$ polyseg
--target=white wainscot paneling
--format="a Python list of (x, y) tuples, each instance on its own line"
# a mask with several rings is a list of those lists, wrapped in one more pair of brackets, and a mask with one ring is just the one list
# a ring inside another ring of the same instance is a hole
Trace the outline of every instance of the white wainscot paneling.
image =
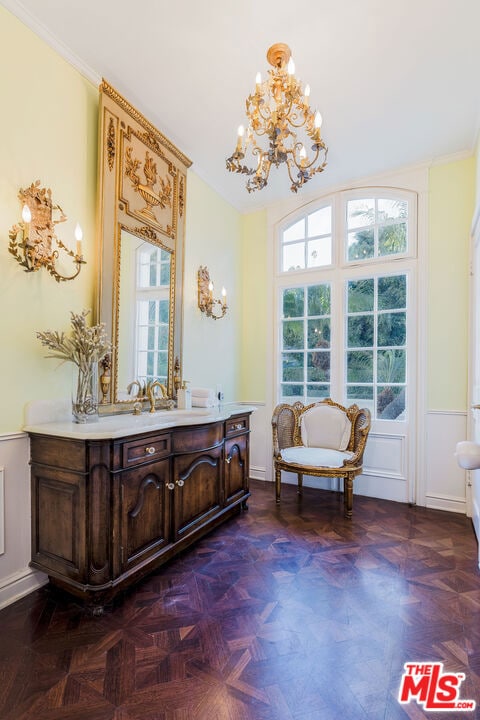
[(426, 481), (425, 502), (427, 507), (457, 512), (466, 514), (466, 472), (459, 467), (454, 456), (457, 442), (467, 439), (467, 416), (464, 412), (429, 411), (427, 415), (426, 440)]
[[(266, 477), (267, 473), (267, 443), (270, 454), (271, 452), (271, 429), (270, 418), (267, 418), (265, 404), (256, 401), (240, 403), (256, 407), (256, 409), (250, 417), (250, 426), (251, 430), (250, 439), (250, 477), (255, 479), (262, 480), (271, 479), (271, 477)], [(267, 429), (270, 433), (267, 437)]]
[(364, 458), (364, 473), (354, 481), (355, 492), (362, 495), (406, 503), (409, 499), (409, 486), (407, 470), (406, 439), (405, 435), (385, 434), (370, 432), (367, 442)]
[(29, 565), (31, 549), (31, 541), (30, 510), (31, 506), (29, 456), (29, 437), (22, 432), (8, 435), (0, 435), (0, 465), (4, 470), (4, 495), (3, 512), (0, 522), (4, 535), (4, 552), (0, 556), (0, 608), (6, 606), (44, 584), (49, 579), (44, 574), (30, 569)]

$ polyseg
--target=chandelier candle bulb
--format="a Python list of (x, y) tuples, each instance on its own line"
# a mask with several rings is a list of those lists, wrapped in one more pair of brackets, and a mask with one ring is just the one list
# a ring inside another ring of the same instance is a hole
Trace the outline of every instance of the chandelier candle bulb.
[(227, 292), (225, 287), (222, 287), (221, 293), (222, 297), (222, 304), (225, 308), (226, 304), (226, 300)]
[(256, 91), (258, 95), (261, 91), (261, 82), (262, 82), (261, 78), (261, 74), (259, 71), (256, 75), (255, 84), (256, 82)]
[(244, 133), (244, 126), (240, 125), (238, 128), (237, 146), (236, 149), (237, 153), (242, 151), (242, 144)]

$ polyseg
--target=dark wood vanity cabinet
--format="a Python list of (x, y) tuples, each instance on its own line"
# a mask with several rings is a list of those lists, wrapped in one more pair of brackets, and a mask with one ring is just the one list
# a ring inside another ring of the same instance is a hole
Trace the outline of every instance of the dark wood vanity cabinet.
[(202, 425), (180, 426), (161, 433), (153, 432), (122, 438), (95, 440), (76, 440), (31, 432), (32, 522), (32, 566), (48, 574), (53, 584), (72, 593), (98, 609), (118, 592), (165, 562), (233, 514), (245, 508), (248, 495), (249, 413)]

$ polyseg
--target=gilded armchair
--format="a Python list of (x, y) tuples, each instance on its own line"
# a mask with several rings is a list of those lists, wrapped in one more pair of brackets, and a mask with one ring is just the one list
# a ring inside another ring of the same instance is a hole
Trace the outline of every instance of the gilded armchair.
[(371, 424), (369, 409), (361, 409), (355, 404), (347, 408), (329, 399), (319, 402), (304, 406), (302, 402), (296, 402), (292, 405), (280, 404), (275, 408), (272, 419), (274, 464), (276, 491), (276, 503), (280, 502), (282, 470), (296, 473), (298, 480), (298, 494), (302, 493), (303, 475), (322, 477), (343, 478), (345, 516), (351, 519), (353, 504), (353, 480), (363, 470), (363, 456)]

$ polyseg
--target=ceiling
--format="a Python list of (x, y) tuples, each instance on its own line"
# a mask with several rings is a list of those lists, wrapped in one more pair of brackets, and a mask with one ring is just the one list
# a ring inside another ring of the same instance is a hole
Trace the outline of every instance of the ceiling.
[(480, 126), (480, 0), (300, 0), (296, 3), (274, 0), (186, 0), (180, 1), (150, 0), (134, 3), (123, 0), (84, 0), (75, 3), (62, 0), (0, 0), (3, 4), (95, 82), (104, 77), (192, 160), (195, 172), (241, 212), (249, 212), (291, 195), (286, 170), (272, 168), (268, 188), (248, 195), (244, 177), (225, 171), (225, 159), (234, 149), (238, 124), (245, 123), (245, 98), (254, 88), (256, 71), (267, 72), (266, 50), (275, 42), (286, 42), (292, 50), (298, 78), (311, 85), (311, 106), (320, 110), (323, 118), (322, 134), (329, 148), (328, 167), (299, 192), (318, 193), (372, 174), (472, 151)]

